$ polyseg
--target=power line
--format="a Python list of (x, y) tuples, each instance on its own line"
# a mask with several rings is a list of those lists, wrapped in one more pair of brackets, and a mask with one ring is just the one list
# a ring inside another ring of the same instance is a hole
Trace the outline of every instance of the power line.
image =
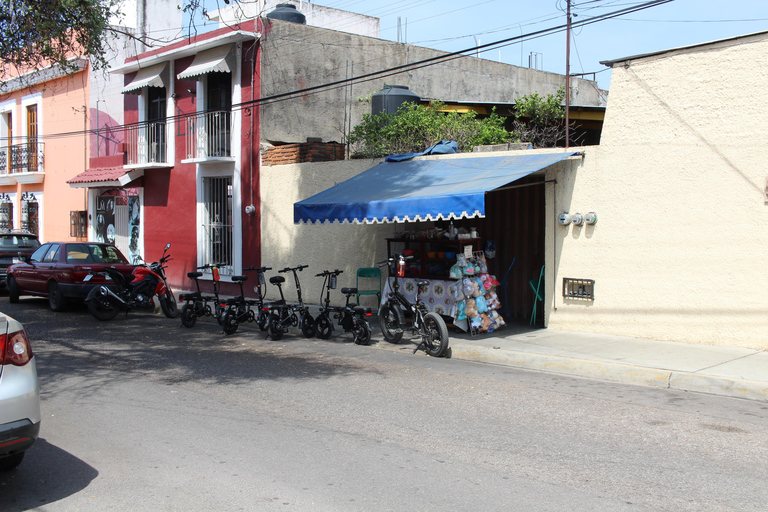
[[(569, 24), (563, 24), (552, 27), (509, 38), (422, 60), (319, 85), (251, 100), (232, 105), (232, 111), (294, 99), (300, 96), (328, 91), (353, 84), (358, 84), (423, 68), (457, 59), (474, 53), (490, 51), (512, 45), (522, 41), (530, 40), (565, 31)], [(593, 24), (627, 14), (672, 2), (673, 0), (653, 0), (615, 11), (570, 23), (572, 28)], [(43, 135), (42, 140), (84, 135), (84, 133), (97, 134), (104, 131), (143, 125), (144, 122), (111, 126), (107, 128), (99, 128), (80, 131)], [(201, 114), (201, 112), (193, 112), (167, 117), (165, 121), (181, 120)]]

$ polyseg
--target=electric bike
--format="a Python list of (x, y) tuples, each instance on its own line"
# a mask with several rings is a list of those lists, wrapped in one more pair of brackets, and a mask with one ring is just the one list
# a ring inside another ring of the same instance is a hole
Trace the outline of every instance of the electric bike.
[[(344, 332), (352, 332), (354, 343), (360, 345), (369, 345), (371, 338), (371, 329), (366, 317), (371, 316), (371, 308), (350, 304), (351, 298), (357, 294), (358, 288), (342, 288), (340, 292), (346, 296), (345, 306), (330, 306), (330, 289), (336, 289), (337, 283), (337, 276), (344, 272), (341, 270), (325, 271), (315, 276), (324, 278), (323, 288), (321, 292), (321, 309), (320, 313), (315, 319), (315, 332), (318, 338), (327, 340), (331, 336), (334, 326), (330, 316), (332, 314), (334, 319), (338, 319), (338, 324), (343, 328)], [(323, 292), (326, 299), (322, 299)]]
[[(426, 306), (419, 296), (430, 282), (426, 280), (417, 280), (417, 291), (414, 304), (410, 302), (400, 291), (399, 278), (405, 276), (405, 261), (414, 257), (395, 254), (387, 260), (379, 263), (379, 267), (387, 266), (390, 274), (393, 278), (392, 289), (379, 311), (379, 320), (382, 334), (385, 340), (392, 343), (399, 343), (406, 329), (415, 335), (421, 336), (422, 340), (416, 348), (413, 353), (421, 349), (431, 356), (438, 357), (445, 355), (449, 345), (449, 339), (447, 327), (443, 319), (439, 314), (428, 311)], [(412, 318), (412, 324), (406, 325), (403, 310), (407, 311)]]
[(291, 326), (299, 328), (304, 336), (308, 338), (314, 336), (314, 320), (303, 302), (300, 283), (297, 272), (303, 270), (308, 265), (300, 265), (292, 268), (287, 267), (277, 272), (282, 273), (293, 272), (298, 298), (298, 304), (287, 304), (283, 295), (282, 285), (285, 281), (284, 276), (274, 276), (270, 278), (270, 283), (278, 287), (281, 299), (262, 308), (268, 313), (267, 332), (269, 337), (274, 340), (279, 340)]

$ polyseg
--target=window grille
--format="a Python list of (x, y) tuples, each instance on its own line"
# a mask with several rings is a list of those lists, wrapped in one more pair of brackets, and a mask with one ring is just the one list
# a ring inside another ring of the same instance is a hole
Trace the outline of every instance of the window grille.
[(218, 265), (220, 273), (231, 276), (234, 272), (233, 247), (233, 236), (232, 177), (204, 177), (203, 182), (204, 207), (203, 222), (204, 239), (203, 264)]
[(590, 279), (585, 279), (563, 278), (563, 297), (569, 299), (594, 300), (594, 285), (595, 281)]

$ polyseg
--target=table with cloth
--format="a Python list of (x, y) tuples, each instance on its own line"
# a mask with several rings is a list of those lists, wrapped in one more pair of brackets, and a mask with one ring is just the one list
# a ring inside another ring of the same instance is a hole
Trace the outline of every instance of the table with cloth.
[[(476, 322), (472, 326), (471, 319), (464, 315), (460, 315), (460, 311), (464, 311), (467, 303), (468, 298), (462, 297), (458, 300), (451, 290), (451, 286), (461, 282), (456, 280), (425, 279), (429, 283), (420, 298), (425, 304), (428, 310), (453, 319), (452, 321), (454, 325), (464, 331), (469, 331), (473, 334), (478, 334), (489, 331), (488, 327)], [(417, 281), (421, 278), (409, 278), (399, 278), (400, 293), (406, 297), (409, 302), (415, 302), (417, 287)], [(382, 304), (386, 302), (392, 290), (393, 277), (389, 277), (386, 281), (382, 293)], [(498, 306), (493, 308), (498, 309)]]

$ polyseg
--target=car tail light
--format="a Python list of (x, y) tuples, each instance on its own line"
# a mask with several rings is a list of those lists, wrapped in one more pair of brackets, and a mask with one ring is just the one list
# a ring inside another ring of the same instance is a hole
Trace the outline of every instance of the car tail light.
[(0, 361), (4, 365), (24, 366), (30, 361), (33, 355), (31, 347), (26, 333), (23, 329), (9, 334), (0, 336)]

